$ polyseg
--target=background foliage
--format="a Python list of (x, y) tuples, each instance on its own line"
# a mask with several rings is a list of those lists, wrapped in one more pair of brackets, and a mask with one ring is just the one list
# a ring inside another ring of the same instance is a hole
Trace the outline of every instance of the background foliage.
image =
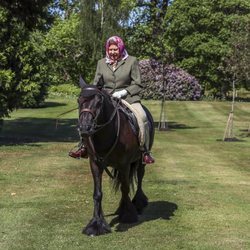
[[(191, 74), (197, 77), (205, 89), (215, 96), (225, 96), (231, 86), (228, 76), (228, 71), (226, 72), (223, 67), (224, 58), (228, 57), (233, 53), (230, 49), (233, 41), (232, 36), (235, 38), (235, 34), (232, 33), (234, 22), (241, 24), (237, 26), (237, 36), (249, 36), (244, 29), (250, 18), (250, 1), (230, 0), (226, 1), (222, 0), (216, 1), (212, 1), (204, 0), (200, 1), (196, 0), (189, 1), (181, 0), (175, 0), (165, 18), (169, 25), (166, 31), (165, 35), (170, 38), (169, 42), (174, 54), (173, 63), (185, 69)], [(248, 64), (250, 62), (248, 57)]]
[(163, 98), (169, 100), (199, 100), (201, 96), (201, 87), (196, 79), (185, 71), (173, 65), (165, 65), (160, 62), (155, 60), (141, 60), (139, 63), (142, 75), (142, 82), (145, 87), (141, 92), (141, 98), (147, 99), (162, 100)]
[[(28, 1), (14, 0), (10, 1), (2, 0), (0, 6), (0, 118), (6, 116), (14, 109), (20, 107), (36, 107), (42, 104), (47, 95), (48, 87), (63, 84), (78, 85), (79, 73), (90, 83), (93, 79), (97, 60), (104, 56), (104, 45), (107, 38), (112, 35), (116, 34), (124, 38), (129, 53), (136, 56), (141, 60), (148, 59), (154, 59), (166, 65), (173, 65), (171, 70), (182, 72), (188, 78), (187, 72), (198, 81), (203, 90), (202, 94), (214, 97), (225, 98), (231, 90), (232, 80), (236, 78), (236, 87), (250, 89), (249, 75), (250, 55), (249, 50), (250, 4), (248, 0), (232, 0), (224, 1), (192, 0), (188, 1), (180, 0), (169, 1), (151, 0), (121, 0), (117, 1), (99, 0), (62, 0)], [(177, 80), (167, 91), (170, 99), (184, 88)], [(159, 85), (160, 81), (146, 83), (155, 91), (158, 99), (161, 95)], [(187, 95), (182, 95), (181, 99), (188, 98)], [(151, 95), (146, 96), (144, 92), (144, 98), (151, 98)], [(192, 98), (197, 94), (191, 94)]]
[(34, 32), (39, 29), (45, 31), (45, 24), (49, 24), (52, 20), (47, 7), (50, 1), (43, 1), (38, 3), (31, 1), (0, 1), (0, 36), (1, 40), (0, 47), (0, 100), (0, 118), (6, 116), (15, 108), (22, 106), (37, 106), (41, 104), (46, 94), (46, 87), (47, 83), (44, 80), (44, 74), (43, 69), (46, 63), (45, 57), (41, 43)]
[(68, 83), (75, 84), (79, 77), (79, 72), (84, 71), (84, 55), (79, 45), (79, 38), (78, 34), (79, 24), (79, 17), (76, 13), (72, 13), (67, 19), (63, 19), (57, 18), (55, 21), (53, 27), (49, 31), (44, 38), (44, 45), (46, 48), (46, 55), (48, 59), (47, 68), (47, 73), (50, 85), (56, 85)]

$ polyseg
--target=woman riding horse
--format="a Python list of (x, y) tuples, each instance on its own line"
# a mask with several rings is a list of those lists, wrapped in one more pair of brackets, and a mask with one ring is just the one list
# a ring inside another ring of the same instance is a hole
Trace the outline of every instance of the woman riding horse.
[[(149, 151), (149, 126), (146, 114), (140, 102), (139, 92), (140, 92), (142, 88), (141, 77), (138, 62), (135, 57), (128, 55), (124, 43), (120, 37), (116, 36), (111, 36), (106, 43), (106, 57), (98, 61), (96, 72), (94, 80), (94, 84), (107, 90), (113, 97), (125, 100), (134, 112), (136, 116), (140, 131), (139, 134), (140, 148), (143, 154), (143, 164), (149, 164), (154, 163), (154, 160)], [(68, 154), (74, 158), (87, 158), (88, 156), (87, 150), (83, 143), (82, 139), (76, 152), (72, 151)]]

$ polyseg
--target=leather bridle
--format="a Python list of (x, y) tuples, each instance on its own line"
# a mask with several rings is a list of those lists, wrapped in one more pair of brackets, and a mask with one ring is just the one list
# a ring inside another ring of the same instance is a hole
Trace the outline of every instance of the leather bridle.
[[(120, 98), (118, 101), (116, 98), (116, 101), (113, 101), (113, 105), (114, 109), (108, 120), (109, 121), (103, 122), (105, 123), (99, 124), (97, 122), (98, 116), (95, 111), (89, 108), (84, 108), (80, 110), (79, 115), (79, 122), (81, 117), (84, 113), (88, 113), (92, 115), (93, 116), (94, 130), (91, 134), (91, 135), (87, 136), (87, 139), (92, 152), (90, 153), (93, 155), (94, 159), (100, 163), (105, 163), (108, 157), (112, 152), (117, 144), (119, 138), (120, 130), (120, 116), (119, 112), (120, 102)], [(96, 151), (92, 137), (92, 135), (96, 133), (112, 122), (115, 117), (117, 117), (117, 126), (116, 137), (114, 142), (111, 147), (108, 151), (103, 157), (99, 156), (97, 152)], [(103, 103), (103, 102), (107, 96), (98, 89), (87, 88), (87, 90), (94, 91), (95, 89), (96, 93), (94, 94), (98, 94), (102, 96), (102, 98), (101, 102)], [(104, 169), (111, 178), (113, 178), (113, 176), (112, 175), (104, 164)]]
[[(93, 117), (94, 120), (93, 121), (95, 130), (92, 134), (96, 133), (97, 132), (106, 126), (111, 123), (114, 118), (118, 113), (119, 103), (120, 105), (120, 101), (119, 99), (117, 103), (116, 101), (116, 106), (115, 106), (113, 111), (108, 121), (104, 123), (100, 124), (97, 123), (97, 120), (98, 116), (96, 115), (96, 111), (91, 110), (93, 109), (88, 108), (84, 108), (80, 110), (79, 115), (79, 120), (80, 122), (80, 117), (85, 113), (90, 113)], [(101, 96), (102, 98), (101, 102), (103, 103), (104, 99), (107, 98), (98, 88), (96, 94), (102, 95)], [(103, 108), (103, 105), (102, 106)]]

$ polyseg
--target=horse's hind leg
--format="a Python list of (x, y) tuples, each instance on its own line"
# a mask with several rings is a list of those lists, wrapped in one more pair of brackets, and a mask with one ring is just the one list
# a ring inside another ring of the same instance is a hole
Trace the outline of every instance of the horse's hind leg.
[(117, 211), (119, 216), (119, 221), (123, 223), (133, 223), (138, 221), (138, 218), (137, 211), (131, 200), (129, 196), (129, 178), (128, 174), (123, 174), (119, 173), (119, 177), (121, 184), (121, 189), (122, 195), (119, 207)]
[(145, 165), (144, 165), (141, 163), (139, 163), (139, 165), (137, 169), (137, 174), (138, 184), (136, 193), (132, 201), (136, 208), (138, 213), (141, 214), (143, 210), (148, 204), (148, 199), (146, 195), (144, 193), (142, 189), (142, 181), (144, 176), (145, 170)]
[(83, 230), (83, 233), (93, 236), (105, 234), (111, 232), (110, 226), (107, 223), (104, 218), (101, 202), (102, 202), (102, 177), (103, 169), (99, 167), (96, 163), (91, 161), (90, 163), (91, 167), (91, 171), (93, 176), (94, 184), (94, 192), (93, 196), (94, 202), (94, 210), (93, 217), (88, 224)]

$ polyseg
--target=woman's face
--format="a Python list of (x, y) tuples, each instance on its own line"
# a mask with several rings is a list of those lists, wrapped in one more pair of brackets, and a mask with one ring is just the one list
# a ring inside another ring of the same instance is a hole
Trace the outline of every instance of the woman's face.
[(111, 60), (116, 61), (120, 58), (120, 54), (118, 46), (114, 44), (111, 44), (109, 47), (108, 52)]

